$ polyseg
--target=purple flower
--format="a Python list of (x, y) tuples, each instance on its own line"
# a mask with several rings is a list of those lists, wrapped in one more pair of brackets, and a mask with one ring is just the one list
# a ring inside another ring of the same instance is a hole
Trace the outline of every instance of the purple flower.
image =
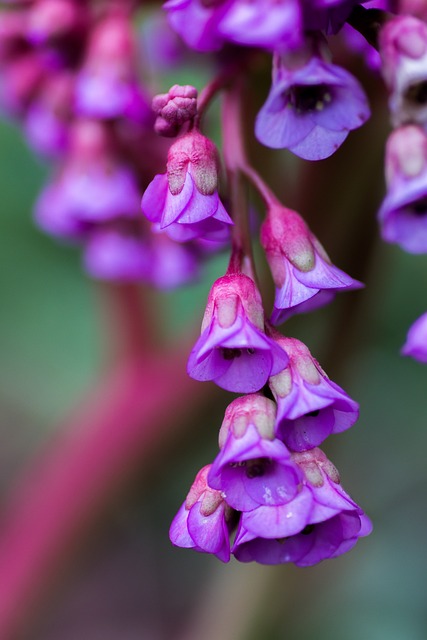
[(229, 527), (228, 523), (231, 517), (231, 510), (224, 501), (220, 492), (210, 488), (207, 480), (210, 464), (199, 471), (191, 488), (186, 500), (175, 517), (171, 525), (169, 534), (171, 542), (176, 546), (193, 549), (200, 552), (211, 553), (215, 555), (224, 562), (228, 562), (230, 558)]
[(222, 47), (223, 39), (217, 30), (218, 23), (224, 11), (233, 0), (218, 1), (206, 4), (201, 0), (169, 0), (164, 4), (164, 8), (168, 13), (168, 19), (171, 26), (183, 39), (188, 46), (199, 51), (211, 51), (218, 50)]
[(422, 363), (427, 363), (427, 311), (417, 319), (409, 329), (405, 344), (402, 348), (401, 352), (403, 355), (410, 356)]
[(274, 402), (260, 395), (255, 394), (236, 399), (227, 408), (219, 437), (221, 451), (212, 465), (208, 478), (211, 487), (220, 490), (221, 494), (230, 506), (239, 511), (250, 511), (261, 505), (274, 506), (286, 504), (296, 496), (301, 476), (299, 469), (290, 459), (290, 453), (284, 444), (274, 436), (275, 415), (276, 411)]
[(270, 386), (277, 403), (276, 435), (293, 451), (302, 451), (318, 446), (332, 433), (338, 433), (351, 427), (356, 421), (359, 415), (358, 404), (351, 399), (342, 388), (330, 380), (304, 344), (296, 339), (281, 337), (277, 341), (289, 356), (289, 364), (287, 368), (270, 379)]
[(93, 278), (125, 282), (139, 281), (145, 279), (150, 272), (151, 263), (148, 243), (125, 225), (116, 225), (112, 227), (104, 225), (93, 230), (86, 244), (84, 252), (84, 263), (86, 270)]
[(276, 287), (275, 300), (271, 320), (274, 324), (280, 324), (294, 314), (313, 310), (330, 302), (338, 291), (356, 289), (364, 286), (333, 265), (320, 243), (311, 233), (303, 220), (296, 212), (280, 206), (270, 208), (261, 229), (261, 239)]
[(303, 13), (304, 27), (306, 31), (323, 31), (328, 35), (337, 33), (348, 18), (355, 5), (359, 4), (363, 0), (300, 0), (302, 5)]
[(218, 162), (216, 149), (213, 143), (199, 133), (194, 131), (178, 139), (168, 152), (167, 174), (157, 175), (147, 188), (143, 196), (141, 206), (146, 217), (154, 223), (158, 223), (160, 229), (165, 231), (172, 239), (183, 242), (201, 237), (211, 240), (220, 241), (226, 239), (229, 233), (228, 229), (233, 223), (222, 204), (217, 191), (218, 177)]
[(265, 335), (262, 303), (260, 295), (253, 281), (246, 275), (239, 273), (225, 275), (217, 280), (211, 289), (202, 325), (202, 334), (191, 352), (187, 367), (188, 374), (194, 379), (202, 381), (212, 380), (219, 386), (229, 391), (240, 393), (249, 393), (256, 392), (264, 386), (270, 376), (282, 370), (288, 364), (288, 357), (275, 341)]
[(386, 241), (396, 243), (407, 251), (415, 254), (427, 252), (427, 134), (418, 125), (405, 125), (393, 131), (388, 140), (386, 150), (386, 178), (388, 191), (378, 214), (382, 236)]
[(153, 118), (149, 103), (142, 90), (139, 83), (136, 70), (136, 51), (131, 23), (125, 11), (122, 16), (117, 12), (100, 21), (92, 32), (85, 62), (77, 76), (76, 85), (75, 105), (77, 113), (84, 116), (107, 119), (126, 118), (146, 123), (151, 125)]
[(389, 105), (394, 126), (410, 122), (414, 123), (425, 124), (427, 117), (427, 106), (425, 97), (427, 77), (427, 26), (424, 21), (408, 15), (400, 15), (386, 23), (381, 30), (379, 40), (383, 76), (390, 91)]
[(284, 2), (278, 2), (274, 0), (234, 0), (227, 6), (218, 22), (217, 30), (226, 40), (243, 45), (260, 47), (272, 50), (279, 47), (292, 48), (301, 44), (302, 38), (301, 9), (298, 0), (288, 0)]
[(307, 452), (293, 454), (292, 458), (300, 467), (304, 474), (303, 486), (295, 498), (286, 505), (273, 507), (261, 506), (248, 513), (243, 513), (234, 543), (232, 551), (238, 560), (245, 562), (254, 560), (263, 564), (275, 564), (292, 562), (299, 566), (310, 566), (328, 558), (335, 557), (350, 550), (361, 536), (368, 535), (372, 528), (370, 521), (358, 506), (341, 487), (337, 470), (319, 449), (313, 449)]
[(297, 55), (282, 56), (273, 73), (273, 83), (268, 97), (256, 119), (255, 132), (258, 139), (264, 145), (274, 148), (287, 148), (302, 158), (310, 160), (320, 160), (333, 154), (344, 141), (350, 131), (359, 127), (368, 119), (370, 112), (366, 96), (358, 81), (348, 72), (340, 67), (330, 64), (317, 55), (307, 54), (311, 56), (297, 67)]

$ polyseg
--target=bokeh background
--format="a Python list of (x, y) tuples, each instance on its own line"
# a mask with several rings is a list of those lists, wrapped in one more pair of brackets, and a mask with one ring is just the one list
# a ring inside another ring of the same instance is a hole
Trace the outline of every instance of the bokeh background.
[[(219, 563), (215, 558), (172, 547), (168, 539), (168, 525), (185, 496), (198, 469), (216, 456), (218, 427), (231, 396), (209, 384), (202, 398), (196, 384), (193, 405), (181, 417), (171, 405), (169, 425), (154, 447), (140, 458), (84, 521), (54, 559), (53, 570), (33, 576), (33, 592), (19, 604), (19, 638), (34, 640), (305, 640), (425, 640), (427, 633), (426, 581), (427, 571), (427, 469), (425, 464), (427, 441), (427, 369), (398, 355), (409, 325), (427, 308), (427, 256), (411, 256), (380, 242), (374, 216), (383, 192), (382, 161), (388, 124), (384, 103), (379, 102), (370, 125), (355, 134), (332, 159), (295, 174), (284, 153), (260, 157), (256, 148), (251, 151), (289, 205), (299, 205), (337, 265), (366, 282), (366, 290), (338, 298), (330, 308), (290, 321), (285, 331), (306, 341), (329, 375), (361, 403), (361, 418), (356, 426), (323, 446), (340, 471), (344, 486), (374, 520), (374, 532), (345, 556), (309, 569)], [(103, 285), (89, 281), (81, 268), (78, 249), (58, 244), (41, 233), (32, 222), (32, 205), (49, 169), (29, 151), (13, 122), (0, 122), (0, 421), (0, 486), (3, 515), (0, 525), (1, 548), (2, 527), (6, 528), (14, 495), (28, 471), (45, 452), (52, 450), (66, 420), (100, 375), (108, 346)], [(143, 289), (142, 296), (156, 322), (158, 337), (172, 349), (174, 344), (196, 335), (211, 281), (222, 274), (226, 258), (221, 255), (208, 266), (204, 280), (179, 292), (159, 294)], [(55, 515), (34, 511), (34, 525)], [(0, 592), (7, 591), (7, 577), (0, 565)], [(308, 185), (298, 196), (297, 179)], [(23, 533), (31, 541), (32, 524)]]

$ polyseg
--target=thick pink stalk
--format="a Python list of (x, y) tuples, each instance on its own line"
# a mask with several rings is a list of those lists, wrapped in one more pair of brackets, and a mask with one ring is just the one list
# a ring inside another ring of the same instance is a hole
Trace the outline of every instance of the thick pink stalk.
[[(34, 459), (10, 498), (0, 533), (0, 640), (13, 640), (29, 622), (29, 613), (46, 591), (55, 575), (60, 570), (66, 553), (94, 520), (109, 498), (164, 439), (174, 426), (174, 416), (191, 410), (206, 397), (202, 387), (187, 377), (184, 366), (186, 351), (164, 354), (148, 355), (142, 360), (138, 346), (132, 357), (128, 344), (124, 340), (122, 356), (111, 372), (106, 373), (84, 403), (70, 418), (48, 449)], [(126, 291), (116, 292), (123, 301), (133, 300), (132, 304), (124, 305), (122, 320), (132, 321), (124, 309), (135, 310), (135, 299)]]

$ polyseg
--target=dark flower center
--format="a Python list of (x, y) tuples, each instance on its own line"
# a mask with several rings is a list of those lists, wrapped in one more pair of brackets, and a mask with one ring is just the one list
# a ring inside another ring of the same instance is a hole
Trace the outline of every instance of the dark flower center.
[(413, 215), (421, 217), (427, 214), (427, 197), (424, 197), (410, 204), (407, 208), (408, 213), (412, 214)]
[(405, 94), (406, 100), (419, 105), (427, 105), (427, 80), (416, 84), (410, 85)]
[(250, 479), (263, 476), (266, 472), (267, 468), (272, 462), (267, 458), (259, 458), (247, 461), (246, 461), (245, 465), (246, 469), (246, 476)]
[[(221, 349), (223, 357), (226, 360), (231, 360), (235, 358), (237, 358), (241, 356), (243, 350), (238, 348), (223, 348)], [(247, 354), (252, 355), (256, 352), (254, 348), (247, 348), (246, 350)]]
[(310, 112), (323, 110), (332, 99), (330, 88), (324, 84), (320, 84), (318, 85), (295, 85), (288, 90), (285, 95), (288, 99), (288, 104), (292, 106), (298, 113)]
[(315, 525), (314, 524), (310, 524), (306, 526), (301, 532), (302, 535), (308, 535), (314, 531)]
[(231, 360), (235, 358), (240, 357), (242, 352), (241, 349), (233, 348), (222, 348), (222, 354), (225, 360)]
[(319, 415), (320, 411), (321, 410), (315, 410), (310, 412), (304, 415), (306, 415), (306, 417), (317, 417)]

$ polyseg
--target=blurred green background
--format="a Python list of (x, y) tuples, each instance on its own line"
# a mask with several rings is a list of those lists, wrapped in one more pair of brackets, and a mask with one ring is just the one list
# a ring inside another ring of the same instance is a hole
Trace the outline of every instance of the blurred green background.
[[(217, 432), (230, 394), (215, 392), (190, 424), (178, 423), (169, 443), (111, 498), (109, 508), (98, 518), (59, 567), (55, 588), (39, 607), (26, 637), (30, 640), (286, 640), (424, 640), (427, 636), (426, 466), (427, 420), (426, 367), (398, 355), (409, 325), (427, 308), (427, 257), (405, 255), (400, 249), (380, 244), (374, 218), (382, 189), (382, 143), (366, 169), (364, 153), (372, 128), (336, 159), (337, 163), (357, 152), (362, 161), (353, 163), (353, 173), (313, 197), (307, 206), (314, 228), (328, 249), (331, 237), (336, 247), (330, 254), (339, 266), (366, 281), (366, 290), (352, 295), (352, 303), (337, 301), (332, 308), (289, 322), (290, 333), (305, 340), (335, 381), (361, 404), (361, 417), (354, 429), (333, 438), (323, 447), (340, 470), (344, 486), (374, 520), (374, 532), (347, 555), (310, 569), (221, 564), (214, 558), (171, 547), (168, 538), (169, 523), (184, 498), (197, 470), (215, 457)], [(33, 456), (51, 442), (61, 421), (84, 394), (99, 372), (104, 358), (98, 287), (82, 273), (78, 249), (58, 244), (35, 229), (31, 215), (32, 204), (49, 171), (28, 150), (15, 126), (0, 123), (0, 191), (2, 195), (0, 247), (0, 329), (1, 491), (3, 503)], [(222, 272), (224, 257), (210, 265), (205, 281), (183, 291), (151, 297), (166, 332), (167, 320), (174, 337), (183, 330), (186, 319), (200, 319), (210, 282)], [(356, 246), (350, 221), (359, 213), (364, 189), (369, 191), (359, 224), (372, 237), (368, 251)], [(309, 208), (323, 195), (332, 218), (324, 219)], [(345, 263), (352, 254), (363, 253), (358, 274)], [(330, 328), (335, 313), (340, 319), (338, 334), (331, 334)], [(348, 247), (341, 244), (341, 231), (351, 239)], [(355, 182), (359, 201), (349, 186)]]

